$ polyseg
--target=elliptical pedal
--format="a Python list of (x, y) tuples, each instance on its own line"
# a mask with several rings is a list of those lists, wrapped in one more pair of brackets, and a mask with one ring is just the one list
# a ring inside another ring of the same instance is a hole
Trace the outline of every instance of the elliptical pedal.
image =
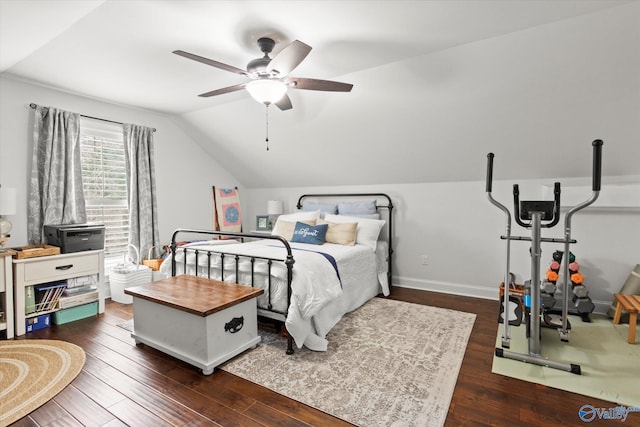
[[(562, 319), (561, 315), (548, 312), (544, 312), (543, 315), (543, 322), (541, 326), (551, 329), (558, 329), (562, 327)], [(571, 324), (567, 319), (567, 330), (571, 330)]]

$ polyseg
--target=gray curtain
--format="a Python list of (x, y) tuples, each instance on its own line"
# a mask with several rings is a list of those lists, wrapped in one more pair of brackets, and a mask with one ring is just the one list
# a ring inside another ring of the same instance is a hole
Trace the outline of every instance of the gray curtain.
[(80, 137), (79, 114), (69, 112), (50, 107), (37, 106), (35, 110), (34, 123), (34, 141), (28, 211), (28, 240), (30, 244), (39, 244), (46, 243), (43, 227), (46, 224), (69, 224), (86, 222), (86, 213), (82, 182), (80, 154)]
[[(159, 246), (159, 236), (157, 216), (156, 188), (154, 167), (153, 132), (152, 128), (129, 124), (123, 124), (125, 151), (125, 162), (129, 203), (129, 243), (140, 249), (140, 258), (146, 258), (149, 250), (154, 246)], [(130, 248), (128, 256), (134, 256)]]

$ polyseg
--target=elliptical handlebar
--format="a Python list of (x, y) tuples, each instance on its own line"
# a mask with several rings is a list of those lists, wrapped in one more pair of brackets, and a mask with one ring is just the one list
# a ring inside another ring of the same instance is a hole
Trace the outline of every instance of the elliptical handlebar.
[(602, 150), (603, 144), (603, 140), (597, 139), (592, 142), (593, 150), (593, 159), (592, 182), (592, 188), (593, 192), (591, 198), (571, 208), (565, 217), (565, 229), (569, 230), (571, 218), (575, 213), (589, 206), (597, 200), (601, 187)]
[(559, 222), (560, 216), (561, 202), (560, 198), (561, 190), (561, 186), (560, 182), (554, 182), (554, 215), (552, 221), (549, 223), (541, 226), (547, 228), (551, 228)]
[[(595, 192), (599, 192), (601, 188), (602, 149), (603, 140), (597, 139), (592, 142), (593, 150), (593, 160), (592, 183), (592, 190)], [(487, 154), (486, 190), (487, 194), (492, 192), (493, 171), (493, 162), (495, 155), (491, 152)], [(559, 204), (560, 185), (559, 183), (555, 183), (554, 190), (555, 199)], [(516, 192), (520, 193), (517, 189), (517, 183), (514, 186), (514, 197), (517, 197)]]
[(528, 225), (523, 222), (520, 218), (520, 213), (519, 190), (519, 185), (514, 183), (513, 188), (514, 211), (514, 218), (517, 224), (521, 226), (526, 228)]
[(493, 198), (492, 194), (493, 168), (494, 153), (487, 153), (487, 161), (486, 184), (486, 191), (489, 201), (504, 212), (506, 217), (506, 230), (508, 236), (510, 234), (511, 222), (511, 215), (508, 209), (503, 205)]
[(487, 156), (487, 163), (486, 184), (486, 192), (491, 194), (492, 190), (493, 167), (493, 165), (494, 153), (488, 153)]
[(595, 139), (592, 144), (593, 148), (593, 161), (592, 184), (592, 190), (595, 192), (600, 191), (601, 187), (601, 177), (602, 155), (602, 151), (603, 141), (599, 139)]
[(593, 159), (592, 182), (592, 196), (587, 200), (571, 208), (565, 217), (565, 228), (570, 230), (570, 221), (573, 214), (589, 206), (597, 200), (601, 187), (602, 150), (603, 144), (603, 140), (597, 139), (592, 142), (593, 150)]
[[(556, 182), (554, 185), (553, 215), (549, 222), (539, 225), (543, 228), (552, 228), (559, 222), (560, 216), (560, 196), (561, 192), (560, 187), (560, 183)], [(530, 228), (532, 224), (524, 222), (521, 218), (520, 213), (519, 185), (514, 183), (513, 188), (514, 212), (514, 218), (517, 224), (525, 228)]]
[[(597, 197), (601, 187), (602, 154), (603, 140), (597, 139), (592, 142), (593, 149), (592, 188), (594, 193), (593, 197), (589, 200), (577, 206), (570, 210), (569, 218), (576, 212), (593, 203)], [(550, 228), (554, 226), (559, 222), (560, 216), (560, 183), (556, 182), (554, 186), (554, 209), (553, 216), (550, 222), (545, 224), (541, 224), (541, 227)], [(518, 184), (514, 184), (513, 188), (514, 206), (514, 218), (517, 224), (528, 229), (530, 225), (521, 220), (520, 212), (519, 189)], [(490, 194), (492, 192), (493, 170), (494, 153), (487, 153), (487, 160), (486, 185), (486, 192)]]
[[(503, 307), (509, 307), (509, 301), (510, 267), (510, 258), (511, 214), (508, 208), (493, 198), (492, 193), (493, 167), (494, 153), (488, 153), (487, 158), (486, 189), (487, 197), (490, 202), (504, 213), (505, 217), (505, 246), (506, 266), (503, 280), (504, 286), (504, 292), (502, 301)], [(509, 321), (505, 321), (502, 338), (503, 347), (509, 348), (510, 336), (510, 326)]]

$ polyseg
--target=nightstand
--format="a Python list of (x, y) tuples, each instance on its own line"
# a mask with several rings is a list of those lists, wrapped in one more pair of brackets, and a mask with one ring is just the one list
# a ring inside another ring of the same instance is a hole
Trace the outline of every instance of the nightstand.
[(8, 250), (4, 252), (0, 252), (0, 331), (6, 331), (6, 338), (11, 340), (14, 336), (14, 320), (13, 307), (14, 303), (13, 292), (12, 257), (15, 253), (12, 251)]

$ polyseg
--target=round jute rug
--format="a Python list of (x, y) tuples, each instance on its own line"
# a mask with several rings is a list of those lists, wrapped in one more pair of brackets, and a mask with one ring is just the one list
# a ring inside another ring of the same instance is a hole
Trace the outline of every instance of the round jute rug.
[(0, 341), (0, 426), (6, 426), (25, 416), (51, 399), (62, 390), (78, 375), (85, 363), (85, 354), (82, 348), (74, 344), (58, 340), (28, 339), (22, 340)]

